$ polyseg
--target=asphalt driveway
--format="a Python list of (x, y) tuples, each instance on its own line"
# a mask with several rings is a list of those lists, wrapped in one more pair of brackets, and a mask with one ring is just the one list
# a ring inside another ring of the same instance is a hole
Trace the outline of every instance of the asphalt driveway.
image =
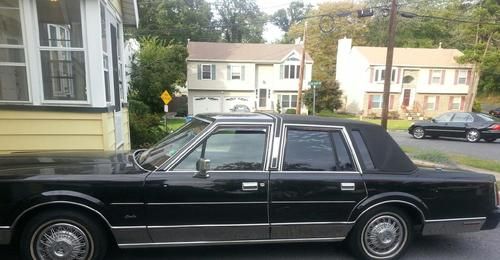
[(405, 131), (391, 131), (390, 134), (397, 143), (402, 146), (412, 147), (423, 150), (431, 150), (440, 151), (446, 153), (460, 154), (461, 155), (469, 156), (481, 159), (494, 160), (500, 160), (500, 139), (498, 139), (493, 143), (487, 143), (483, 141), (476, 143), (469, 143), (464, 139), (450, 138), (428, 139), (423, 139), (419, 140), (415, 139)]

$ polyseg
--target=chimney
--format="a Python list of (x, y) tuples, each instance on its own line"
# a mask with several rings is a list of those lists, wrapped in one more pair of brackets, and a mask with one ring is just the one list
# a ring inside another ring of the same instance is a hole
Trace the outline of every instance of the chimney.
[(352, 46), (352, 39), (344, 37), (343, 39), (338, 39), (336, 66), (336, 80), (342, 81), (346, 70), (347, 70), (348, 62)]

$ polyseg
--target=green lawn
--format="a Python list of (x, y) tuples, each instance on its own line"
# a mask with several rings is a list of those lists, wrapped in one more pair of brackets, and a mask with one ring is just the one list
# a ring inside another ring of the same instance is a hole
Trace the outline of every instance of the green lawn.
[[(185, 122), (185, 119), (183, 118), (168, 118), (167, 121), (167, 126), (170, 131), (173, 131), (177, 129), (182, 126)], [(163, 119), (160, 125), (160, 127), (163, 131), (165, 128), (164, 121)]]

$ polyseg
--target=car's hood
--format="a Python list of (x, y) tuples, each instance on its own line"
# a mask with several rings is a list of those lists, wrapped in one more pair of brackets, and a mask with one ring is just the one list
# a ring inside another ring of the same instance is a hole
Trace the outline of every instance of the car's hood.
[(0, 175), (23, 174), (80, 174), (131, 174), (141, 172), (134, 163), (130, 152), (99, 152), (69, 151), (49, 151), (51, 152), (29, 153), (18, 153), (0, 156)]

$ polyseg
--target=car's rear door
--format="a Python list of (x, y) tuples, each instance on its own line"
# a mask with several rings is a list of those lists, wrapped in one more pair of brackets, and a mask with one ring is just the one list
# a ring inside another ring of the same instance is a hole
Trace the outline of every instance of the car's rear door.
[(359, 166), (354, 160), (352, 147), (349, 143), (344, 127), (313, 126), (285, 124), (282, 133), (282, 145), (279, 170), (270, 172), (270, 192), (271, 198), (270, 209), (271, 239), (341, 239), (346, 236), (353, 224), (347, 222), (350, 214), (356, 204), (366, 197), (366, 189), (359, 170)]
[[(176, 244), (204, 244), (233, 241), (269, 239), (268, 204), (268, 184), (269, 172), (267, 168), (267, 147), (270, 136), (270, 125), (241, 125), (236, 127), (229, 125), (219, 125), (205, 138), (194, 144), (191, 149), (166, 172), (157, 172), (150, 175), (146, 181), (145, 190), (146, 205), (148, 217), (148, 230), (155, 243)], [(204, 178), (192, 177), (197, 173), (196, 162), (201, 158), (211, 160), (211, 169), (207, 172), (210, 177)]]

